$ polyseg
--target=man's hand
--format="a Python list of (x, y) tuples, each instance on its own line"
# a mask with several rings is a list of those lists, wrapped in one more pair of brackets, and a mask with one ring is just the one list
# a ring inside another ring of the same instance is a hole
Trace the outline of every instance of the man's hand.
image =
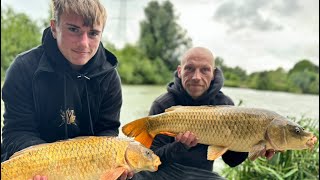
[[(132, 179), (132, 178), (134, 174), (133, 172), (128, 172), (127, 170), (125, 171), (124, 171), (122, 175), (117, 179), (121, 180)], [(31, 180), (47, 180), (49, 179), (45, 176), (43, 176), (37, 175), (32, 178), (34, 179), (28, 179)]]
[(264, 155), (268, 160), (272, 159), (272, 158), (276, 152), (275, 150), (271, 149), (270, 149), (266, 151)]
[[(272, 159), (272, 158), (275, 154), (277, 152), (284, 152), (282, 151), (278, 151), (273, 149), (269, 149), (269, 150), (264, 149), (264, 150), (260, 152), (260, 156), (256, 156), (259, 157), (265, 157), (269, 160)], [(251, 159), (253, 160), (257, 159), (255, 158), (256, 159)]]
[(45, 176), (43, 176), (37, 175), (32, 178), (34, 179), (28, 179), (31, 180), (47, 180), (49, 179)]
[(175, 137), (175, 141), (178, 142), (180, 142), (189, 147), (189, 148), (197, 145), (198, 143), (198, 139), (192, 132), (188, 131), (184, 132), (186, 133), (180, 133)]
[(122, 175), (117, 179), (120, 180), (132, 179), (132, 178), (134, 174), (133, 172), (130, 172), (126, 170), (127, 171), (124, 171)]

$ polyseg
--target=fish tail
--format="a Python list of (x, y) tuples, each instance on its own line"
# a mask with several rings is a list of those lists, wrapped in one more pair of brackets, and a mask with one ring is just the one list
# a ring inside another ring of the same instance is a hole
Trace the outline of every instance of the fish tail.
[(139, 119), (129, 123), (122, 127), (122, 131), (125, 135), (130, 137), (134, 137), (135, 140), (138, 141), (145, 146), (145, 147), (150, 148), (153, 140), (154, 138), (148, 131), (148, 126), (147, 126), (149, 118), (148, 117), (144, 117), (144, 118)]

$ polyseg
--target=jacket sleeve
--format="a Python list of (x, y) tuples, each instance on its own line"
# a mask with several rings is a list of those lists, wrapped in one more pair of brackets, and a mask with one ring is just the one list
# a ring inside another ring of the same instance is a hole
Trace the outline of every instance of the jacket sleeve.
[(95, 134), (101, 136), (118, 136), (119, 132), (120, 120), (120, 111), (122, 104), (122, 98), (121, 81), (119, 76), (116, 70), (115, 70), (111, 72), (109, 76), (105, 78), (103, 86), (103, 90), (105, 91), (104, 95), (102, 99), (101, 105), (99, 113), (99, 118), (95, 125)]
[(177, 153), (183, 153), (188, 151), (188, 149), (186, 146), (179, 142), (174, 142), (174, 138), (172, 137), (167, 136), (165, 135), (160, 134), (156, 135), (150, 149), (154, 151), (156, 155), (157, 155), (160, 157), (161, 161), (163, 164), (168, 163), (176, 162), (180, 159), (176, 159), (179, 158), (181, 157), (177, 156)]
[(7, 157), (1, 160), (5, 160), (9, 157), (14, 153), (27, 147), (38, 144), (45, 143), (45, 141), (40, 138), (40, 135), (38, 130), (39, 122), (37, 122), (36, 117), (35, 105), (32, 90), (32, 75), (27, 73), (29, 66), (24, 64), (22, 60), (18, 57), (7, 70), (6, 76), (2, 90), (2, 98), (4, 102), (5, 109), (3, 117), (4, 117), (4, 125), (2, 131), (2, 157), (5, 156)]
[(241, 152), (227, 151), (226, 153), (222, 155), (222, 157), (223, 161), (231, 167), (234, 167), (240, 164), (247, 159), (248, 155), (248, 152)]

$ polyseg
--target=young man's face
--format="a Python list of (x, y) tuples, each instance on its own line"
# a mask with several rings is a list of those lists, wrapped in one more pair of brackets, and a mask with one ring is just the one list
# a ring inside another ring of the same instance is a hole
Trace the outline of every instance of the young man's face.
[(182, 65), (178, 66), (177, 70), (178, 72), (178, 77), (182, 79), (181, 80), (183, 87), (193, 99), (196, 99), (205, 93), (208, 89), (210, 85), (211, 81), (214, 77), (213, 72), (214, 71), (213, 64), (213, 57), (205, 51), (201, 51), (197, 50), (199, 51), (195, 51), (187, 56), (185, 58), (182, 63)]
[(103, 29), (103, 25), (94, 24), (93, 27), (84, 26), (84, 21), (82, 17), (74, 13), (62, 13), (59, 20), (59, 24), (53, 20), (51, 22), (51, 27), (54, 37), (57, 41), (58, 47), (66, 59), (69, 61), (72, 68), (78, 70), (90, 60), (94, 56), (98, 49)]

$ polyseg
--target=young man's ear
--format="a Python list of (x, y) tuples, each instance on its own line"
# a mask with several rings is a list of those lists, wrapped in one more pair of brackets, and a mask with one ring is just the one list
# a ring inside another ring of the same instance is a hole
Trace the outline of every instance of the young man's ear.
[(178, 65), (177, 69), (178, 77), (181, 78), (181, 67), (182, 69), (181, 65)]
[(50, 20), (50, 25), (53, 37), (56, 39), (56, 21), (54, 20)]

